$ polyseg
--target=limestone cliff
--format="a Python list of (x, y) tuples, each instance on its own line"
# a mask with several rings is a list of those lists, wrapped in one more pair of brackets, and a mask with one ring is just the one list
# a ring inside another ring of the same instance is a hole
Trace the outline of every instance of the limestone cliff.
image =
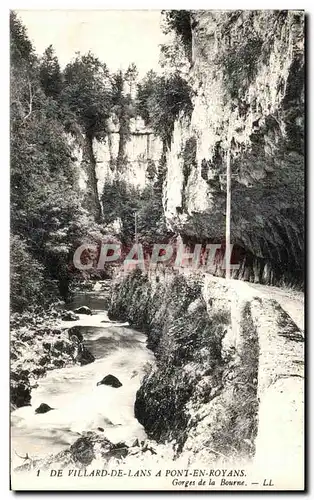
[(162, 141), (154, 135), (151, 129), (146, 126), (139, 117), (130, 121), (130, 131), (126, 137), (121, 133), (117, 124), (109, 120), (107, 126), (108, 130), (105, 139), (101, 142), (94, 138), (90, 139), (83, 134), (78, 132), (75, 139), (69, 138), (75, 159), (78, 175), (78, 183), (84, 197), (86, 208), (95, 215), (97, 219), (101, 219), (101, 197), (105, 183), (111, 183), (115, 180), (121, 179), (130, 185), (143, 189), (148, 182), (155, 179), (159, 162), (162, 155)]
[(96, 161), (96, 175), (98, 183), (98, 192), (101, 193), (105, 182), (111, 182), (118, 177), (122, 177), (124, 181), (133, 186), (137, 186), (143, 189), (151, 177), (155, 175), (158, 163), (162, 153), (162, 144), (158, 137), (153, 134), (152, 130), (145, 126), (141, 118), (130, 119), (130, 132), (128, 136), (124, 141), (122, 166), (118, 163), (119, 153), (119, 149), (121, 149), (121, 134), (115, 125), (111, 124), (109, 132), (106, 141), (102, 143), (95, 140), (93, 146), (94, 153)]
[(232, 175), (232, 210), (231, 233), (232, 242), (238, 246), (243, 259), (241, 268), (233, 277), (273, 284), (278, 283), (296, 284), (302, 282), (303, 252), (303, 225), (304, 155), (303, 142), (304, 62), (303, 57), (304, 13), (294, 11), (191, 11), (192, 54), (189, 82), (193, 90), (193, 110), (191, 119), (184, 117), (175, 124), (171, 147), (167, 156), (167, 171), (164, 189), (164, 207), (169, 226), (180, 233), (187, 242), (192, 239), (222, 242), (224, 238), (225, 216), (226, 153), (230, 150)]
[[(80, 142), (78, 157), (80, 180), (87, 206), (101, 220), (101, 197), (104, 184), (118, 179), (142, 189), (151, 181), (157, 180), (158, 164), (162, 163), (163, 195), (163, 208), (169, 231), (181, 235), (184, 244), (203, 243), (225, 243), (226, 161), (229, 153), (232, 173), (231, 241), (235, 246), (233, 263), (239, 263), (241, 268), (233, 271), (233, 278), (273, 285), (290, 285), (299, 287), (303, 285), (304, 230), (304, 13), (295, 11), (189, 11), (190, 26), (189, 43), (189, 70), (183, 73), (191, 89), (192, 112), (175, 121), (171, 138), (163, 143), (140, 118), (128, 118), (127, 125), (113, 115), (106, 125), (105, 139), (101, 142), (87, 138)], [(221, 276), (225, 272), (217, 266), (216, 273)]]

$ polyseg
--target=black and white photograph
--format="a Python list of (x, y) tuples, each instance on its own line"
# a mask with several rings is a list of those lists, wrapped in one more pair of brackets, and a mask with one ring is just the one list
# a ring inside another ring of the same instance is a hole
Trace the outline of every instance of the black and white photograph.
[(305, 10), (87, 10), (82, 10), (16, 9), (7, 13), (10, 26), (10, 474), (12, 491), (87, 491), (252, 492), (305, 491), (304, 317), (305, 265)]

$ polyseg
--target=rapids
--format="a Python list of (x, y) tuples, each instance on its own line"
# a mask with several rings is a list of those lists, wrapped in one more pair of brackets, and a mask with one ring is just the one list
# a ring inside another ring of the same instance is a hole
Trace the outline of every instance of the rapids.
[[(38, 380), (38, 387), (32, 390), (31, 406), (21, 407), (11, 413), (11, 454), (14, 467), (23, 463), (22, 457), (27, 453), (30, 458), (42, 458), (52, 453), (56, 453), (68, 447), (81, 435), (82, 431), (99, 431), (112, 442), (124, 441), (131, 444), (136, 438), (144, 439), (146, 435), (142, 426), (134, 416), (134, 405), (136, 393), (147, 368), (154, 363), (154, 355), (146, 348), (146, 335), (128, 327), (127, 323), (110, 322), (104, 308), (105, 300), (100, 291), (94, 292), (78, 292), (70, 305), (71, 309), (83, 305), (89, 306), (93, 311), (93, 316), (81, 315), (79, 320), (71, 322), (62, 322), (63, 327), (79, 326), (83, 334), (85, 347), (92, 352), (96, 359), (93, 363), (83, 366), (73, 366), (50, 371), (42, 378)], [(124, 384), (118, 389), (103, 385), (97, 386), (97, 382), (110, 373), (115, 376)], [(35, 410), (43, 402), (55, 409), (44, 414), (36, 414)]]

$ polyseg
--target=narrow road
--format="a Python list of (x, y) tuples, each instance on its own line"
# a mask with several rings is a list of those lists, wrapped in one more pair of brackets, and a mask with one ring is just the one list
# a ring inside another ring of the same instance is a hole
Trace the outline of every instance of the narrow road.
[(304, 293), (300, 291), (297, 291), (290, 289), (264, 285), (251, 283), (248, 283), (249, 286), (256, 289), (263, 295), (268, 298), (276, 300), (284, 310), (288, 313), (291, 318), (300, 329), (304, 332)]

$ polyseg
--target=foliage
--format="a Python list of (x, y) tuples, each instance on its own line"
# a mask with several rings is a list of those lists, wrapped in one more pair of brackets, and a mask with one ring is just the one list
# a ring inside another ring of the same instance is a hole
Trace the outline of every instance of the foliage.
[(129, 93), (131, 96), (132, 92), (132, 89), (135, 84), (138, 77), (138, 71), (136, 65), (133, 63), (131, 63), (128, 67), (124, 75), (125, 82), (129, 85)]
[[(271, 44), (267, 45), (260, 33), (254, 25), (254, 11), (248, 12), (243, 18), (243, 11), (235, 11), (229, 13), (223, 27), (223, 33), (226, 43), (222, 45), (222, 49), (215, 61), (217, 67), (221, 67), (223, 71), (225, 84), (227, 90), (232, 99), (241, 98), (248, 87), (253, 81), (256, 75), (261, 56), (266, 64), (268, 58)], [(241, 23), (237, 29), (237, 20), (241, 18)], [(239, 39), (239, 28), (241, 31), (241, 36)], [(272, 36), (268, 37), (273, 41)]]
[(77, 54), (75, 59), (67, 65), (63, 73), (64, 83), (61, 98), (63, 103), (74, 115), (80, 127), (86, 134), (100, 139), (104, 137), (104, 132), (106, 129), (106, 121), (109, 116), (111, 94), (110, 87), (109, 73), (105, 64), (100, 62), (91, 52), (85, 55)]
[(163, 210), (161, 189), (156, 184), (147, 185), (141, 194), (141, 204), (138, 211), (138, 222), (139, 240), (145, 244), (160, 243), (166, 240), (171, 234), (167, 228)]
[(197, 166), (196, 158), (197, 146), (196, 138), (193, 136), (186, 141), (181, 153), (183, 160), (183, 177), (182, 192), (183, 206), (185, 202), (185, 191), (192, 168), (196, 168)]
[(137, 111), (144, 121), (147, 126), (151, 121), (149, 105), (150, 100), (152, 100), (159, 80), (159, 75), (151, 69), (146, 75), (142, 81), (138, 83), (137, 90)]
[(192, 113), (191, 89), (185, 80), (180, 75), (178, 71), (168, 76), (159, 76), (151, 70), (138, 86), (137, 103), (138, 112), (149, 126), (151, 126), (155, 134), (168, 144), (170, 143), (175, 121), (182, 115), (188, 116)]
[(112, 183), (106, 183), (103, 190), (102, 199), (104, 219), (105, 225), (109, 225), (118, 220), (120, 221), (120, 230), (118, 236), (124, 244), (129, 244), (134, 241), (135, 235), (135, 212), (137, 215), (137, 234), (140, 242), (144, 245), (163, 241), (164, 238), (169, 235), (165, 223), (162, 206), (161, 193), (158, 183), (147, 185), (143, 191), (129, 185), (122, 180), (116, 180)]
[(12, 262), (12, 310), (19, 309), (28, 306), (52, 293), (56, 294), (56, 287), (51, 287), (51, 283), (56, 282), (61, 295), (66, 296), (71, 275), (68, 265), (73, 248), (89, 233), (94, 238), (99, 237), (100, 232), (81, 205), (79, 192), (77, 188), (72, 156), (65, 132), (64, 124), (60, 118), (60, 105), (54, 100), (60, 87), (60, 74), (58, 70), (59, 65), (51, 47), (46, 52), (41, 63), (35, 56), (25, 30), (13, 12), (11, 18), (11, 45), (12, 49), (11, 70), (11, 204)]
[(10, 31), (11, 35), (10, 42), (10, 48), (11, 64), (25, 64), (26, 62), (30, 63), (34, 57), (34, 50), (30, 41), (27, 35), (26, 29), (20, 21), (17, 16), (15, 12), (10, 12)]
[(60, 95), (62, 88), (62, 77), (60, 67), (58, 60), (56, 56), (52, 45), (50, 45), (45, 51), (41, 60), (40, 63), (39, 75), (41, 84), (47, 97), (51, 97), (54, 99), (58, 99)]
[(191, 16), (190, 11), (184, 10), (164, 10), (162, 12), (164, 20), (163, 30), (165, 34), (172, 32), (174, 32), (179, 41), (183, 46), (187, 57), (189, 61), (191, 61), (192, 41), (191, 20)]
[[(26, 242), (22, 240), (19, 236), (12, 236), (10, 244), (11, 272), (11, 303), (14, 309), (14, 310), (21, 311), (31, 303), (45, 303), (48, 297), (47, 288), (44, 282), (44, 268), (31, 254)], [(46, 297), (44, 294), (46, 291)]]
[(249, 32), (242, 43), (228, 48), (228, 52), (225, 56), (223, 69), (224, 69), (226, 84), (230, 92), (232, 98), (238, 97), (241, 93), (242, 89), (246, 88), (253, 80), (256, 75), (257, 69), (258, 57), (260, 56), (263, 43), (263, 41), (259, 36)]
[(168, 41), (160, 46), (160, 57), (159, 61), (160, 65), (165, 71), (165, 73), (170, 74), (175, 72), (179, 72), (183, 76), (188, 76), (190, 65), (183, 47), (179, 39), (175, 38)]
[(132, 186), (128, 186), (126, 182), (122, 180), (116, 180), (111, 183), (105, 183), (102, 194), (103, 216), (105, 225), (110, 225), (119, 218), (121, 221), (121, 231), (119, 235), (123, 243), (127, 243), (133, 240), (134, 236), (134, 215), (139, 206), (140, 191)]
[[(124, 74), (121, 70), (111, 76), (111, 111), (117, 118), (119, 125), (119, 132), (120, 136), (118, 153), (117, 158), (117, 168), (121, 169), (125, 162), (125, 145), (130, 136), (130, 119), (136, 116), (135, 108), (131, 94), (132, 87), (135, 83), (137, 72), (136, 66), (134, 64), (129, 66), (128, 70)], [(125, 84), (129, 83), (129, 92), (125, 92)]]

